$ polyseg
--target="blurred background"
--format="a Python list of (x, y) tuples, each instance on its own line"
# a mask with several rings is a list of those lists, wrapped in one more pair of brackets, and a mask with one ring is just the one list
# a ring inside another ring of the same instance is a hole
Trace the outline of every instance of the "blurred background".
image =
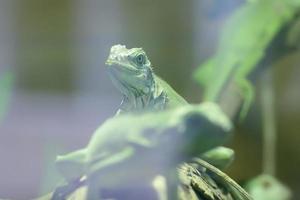
[[(0, 76), (8, 71), (13, 72), (14, 80), (12, 94), (3, 119), (0, 124), (0, 198), (29, 199), (52, 190), (60, 179), (54, 167), (54, 161), (57, 154), (62, 154), (85, 146), (94, 130), (107, 118), (114, 115), (121, 101), (121, 96), (111, 83), (104, 64), (111, 46), (115, 44), (125, 44), (128, 48), (143, 47), (154, 66), (154, 71), (168, 82), (183, 96), (190, 102), (196, 103), (201, 101), (202, 89), (190, 78), (196, 68), (215, 52), (222, 27), (232, 12), (246, 2), (242, 0), (195, 0), (187, 1), (175, 0), (171, 1), (119, 0), (110, 1), (98, 0), (58, 0), (0, 0)], [(278, 131), (276, 165), (278, 178), (292, 188), (295, 197), (299, 196), (300, 188), (299, 176), (300, 156), (300, 87), (300, 52), (295, 50), (280, 59), (268, 69), (263, 67), (255, 73), (256, 99), (245, 121), (238, 125), (235, 138), (231, 145), (237, 152), (236, 161), (227, 171), (235, 180), (246, 180), (260, 173), (262, 169), (262, 140), (261, 105), (260, 98), (263, 94), (260, 89), (260, 79), (265, 70), (270, 70), (273, 75), (273, 85), (275, 96), (276, 127)], [(277, 53), (282, 50), (275, 46), (273, 50)], [(270, 51), (271, 58), (275, 56)], [(278, 37), (279, 43), (282, 38)]]

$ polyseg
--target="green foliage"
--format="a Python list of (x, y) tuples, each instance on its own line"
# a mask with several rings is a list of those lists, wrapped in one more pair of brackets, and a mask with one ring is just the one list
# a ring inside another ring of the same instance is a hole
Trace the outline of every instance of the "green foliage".
[(259, 61), (263, 58), (266, 49), (274, 37), (279, 31), (285, 23), (291, 20), (300, 4), (298, 1), (288, 0), (260, 0), (256, 1), (250, 1), (234, 12), (225, 25), (222, 33), (221, 34), (219, 45), (215, 54), (197, 69), (194, 77), (204, 88), (204, 100), (213, 101), (219, 101), (221, 93), (226, 87), (226, 84), (232, 80), (239, 88), (244, 99), (244, 104), (241, 113), (242, 117), (246, 114), (254, 96), (254, 91), (251, 85), (247, 80), (247, 76), (256, 68)]
[(2, 119), (7, 107), (10, 94), (13, 80), (13, 75), (10, 73), (6, 73), (0, 77), (0, 123)]

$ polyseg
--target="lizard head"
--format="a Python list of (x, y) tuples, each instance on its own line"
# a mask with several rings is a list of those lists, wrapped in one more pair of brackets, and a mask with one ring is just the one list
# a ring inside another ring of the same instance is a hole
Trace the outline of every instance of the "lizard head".
[(145, 94), (147, 94), (153, 90), (154, 85), (154, 81), (152, 71), (151, 64), (142, 48), (137, 48), (127, 49), (126, 46), (120, 45), (115, 45), (111, 47), (109, 56), (105, 64), (108, 65), (109, 73), (111, 77), (113, 82), (120, 91), (126, 96), (130, 95), (139, 96)]

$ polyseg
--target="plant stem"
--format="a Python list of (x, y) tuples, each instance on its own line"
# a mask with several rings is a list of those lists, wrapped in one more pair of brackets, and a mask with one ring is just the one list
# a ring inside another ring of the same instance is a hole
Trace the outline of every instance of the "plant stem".
[(261, 97), (262, 109), (263, 133), (263, 165), (262, 163), (263, 171), (264, 173), (275, 176), (276, 170), (276, 142), (277, 138), (276, 125), (276, 120), (274, 102), (274, 95), (273, 80), (271, 68), (270, 69), (266, 71), (264, 75), (262, 77), (262, 93)]

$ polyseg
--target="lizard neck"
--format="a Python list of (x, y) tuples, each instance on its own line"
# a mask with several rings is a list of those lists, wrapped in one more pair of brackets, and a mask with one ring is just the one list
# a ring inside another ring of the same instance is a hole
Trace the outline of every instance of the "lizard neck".
[(151, 110), (159, 110), (164, 109), (166, 102), (167, 96), (164, 90), (163, 89), (155, 79), (155, 77), (152, 78), (152, 82), (150, 85), (147, 89), (144, 90), (148, 92), (135, 92), (127, 93), (127, 95), (125, 95), (121, 104), (121, 109), (124, 111), (135, 111), (148, 109)]

